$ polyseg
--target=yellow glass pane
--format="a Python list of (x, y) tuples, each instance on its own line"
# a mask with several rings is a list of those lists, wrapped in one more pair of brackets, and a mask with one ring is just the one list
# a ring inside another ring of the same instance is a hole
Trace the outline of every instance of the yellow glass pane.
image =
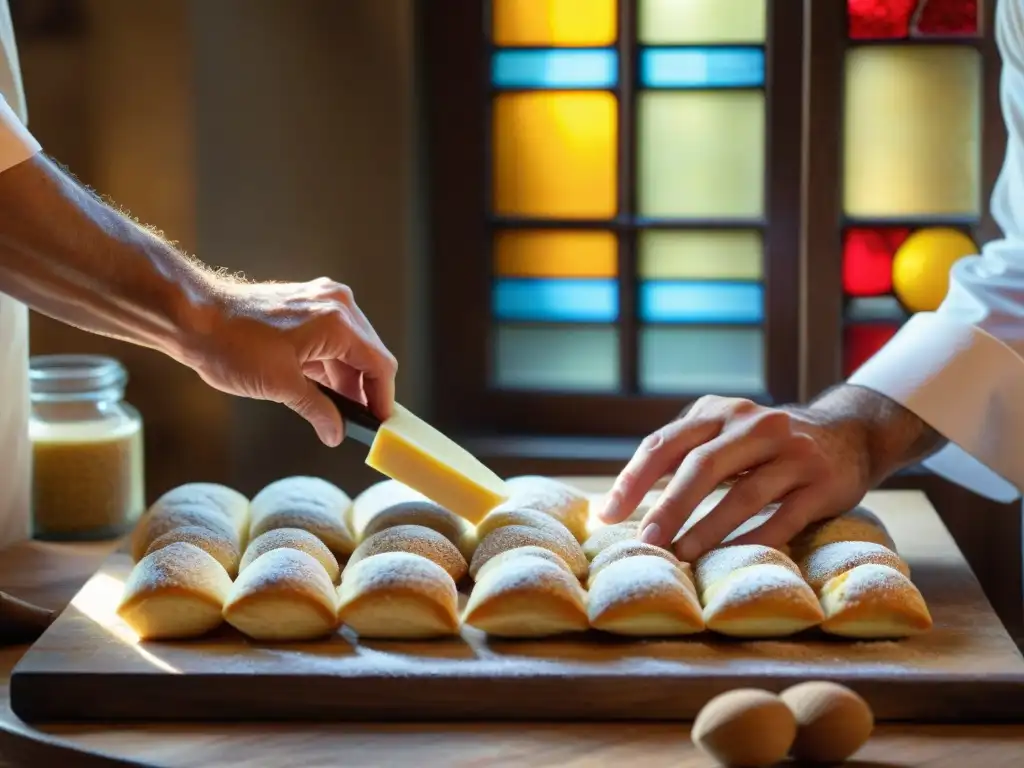
[(964, 46), (892, 46), (856, 47), (847, 53), (845, 97), (844, 204), (847, 215), (865, 217), (928, 215), (978, 215), (981, 197), (980, 151), (982, 67), (980, 52)]
[(498, 215), (534, 217), (603, 218), (615, 216), (616, 210), (616, 147), (617, 121), (615, 96), (606, 92), (528, 92), (501, 94), (495, 98), (493, 115), (494, 161), (494, 209)]
[(706, 44), (729, 43), (764, 43), (766, 33), (766, 0), (639, 0), (639, 40), (645, 44)]
[(617, 37), (616, 2), (612, 0), (492, 0), (492, 18), (494, 42), (501, 46), (605, 46), (614, 43)]
[(568, 231), (523, 230), (498, 232), (495, 242), (495, 274), (505, 277), (615, 277), (618, 272), (617, 240), (612, 233), (600, 231)]
[(764, 211), (765, 120), (764, 94), (759, 91), (721, 91), (653, 92), (641, 92), (638, 101), (638, 202), (641, 215), (653, 217), (759, 217)]
[(684, 231), (648, 230), (640, 233), (638, 243), (638, 269), (641, 279), (734, 280), (760, 280), (763, 274), (762, 263), (763, 245), (760, 233), (755, 231), (727, 231), (691, 230)]

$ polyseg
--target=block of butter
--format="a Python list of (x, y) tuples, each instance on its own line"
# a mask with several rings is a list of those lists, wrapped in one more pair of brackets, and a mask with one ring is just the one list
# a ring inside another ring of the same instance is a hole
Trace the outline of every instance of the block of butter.
[(429, 499), (476, 525), (493, 508), (510, 496), (503, 480), (466, 450), (396, 402), (391, 417), (382, 422), (371, 445), (366, 461), (367, 465), (421, 493)]

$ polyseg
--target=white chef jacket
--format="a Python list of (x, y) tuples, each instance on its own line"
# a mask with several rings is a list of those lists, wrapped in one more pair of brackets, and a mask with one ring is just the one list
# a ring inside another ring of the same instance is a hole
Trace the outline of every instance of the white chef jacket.
[(958, 261), (951, 272), (949, 293), (937, 311), (915, 314), (892, 340), (851, 377), (848, 382), (870, 388), (900, 403), (949, 439), (950, 445), (925, 463), (935, 472), (996, 500), (1013, 501), (1024, 487), (1024, 243), (1024, 0), (999, 0), (997, 8), (996, 34), (1002, 58), (1001, 103), (1008, 134), (1005, 160), (991, 199), (991, 213), (1003, 232), (1003, 238), (984, 245), (981, 254)]
[[(24, 305), (0, 293), (0, 547), (25, 539), (29, 535), (31, 471), (31, 448), (28, 438), (28, 310)], [(0, 173), (40, 152), (40, 145), (26, 129), (27, 118), (10, 13), (7, 0), (0, 0)]]

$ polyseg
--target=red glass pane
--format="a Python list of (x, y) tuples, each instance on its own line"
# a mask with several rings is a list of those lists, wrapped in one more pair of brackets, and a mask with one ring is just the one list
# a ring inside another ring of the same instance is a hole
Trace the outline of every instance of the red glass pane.
[(848, 0), (849, 36), (853, 39), (870, 39), (905, 38), (909, 36), (910, 24), (914, 11), (920, 0)]
[(872, 296), (888, 294), (892, 289), (892, 263), (895, 252), (909, 235), (910, 229), (893, 229), (851, 229), (846, 231), (844, 239), (842, 272), (844, 292), (849, 296)]
[(844, 344), (843, 363), (844, 377), (849, 377), (869, 359), (875, 355), (895, 334), (900, 327), (895, 324), (872, 323), (848, 325), (844, 330)]
[(975, 35), (978, 30), (978, 0), (924, 0), (923, 7), (917, 17), (915, 32), (921, 35)]

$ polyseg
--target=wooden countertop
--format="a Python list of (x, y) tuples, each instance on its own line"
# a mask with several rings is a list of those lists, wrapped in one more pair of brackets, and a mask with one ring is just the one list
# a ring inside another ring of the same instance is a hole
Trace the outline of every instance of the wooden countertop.
[[(710, 766), (714, 763), (694, 750), (689, 741), (689, 729), (683, 724), (439, 724), (210, 724), (103, 726), (62, 725), (36, 729), (24, 724), (11, 712), (8, 692), (9, 672), (27, 648), (19, 646), (0, 649), (0, 765), (65, 765), (240, 766), (250, 764), (271, 766), (370, 765), (397, 764), (406, 760), (423, 765), (550, 765), (569, 766), (642, 761), (647, 766)], [(850, 766), (986, 766), (1017, 765), (1024, 750), (1024, 726), (891, 726), (881, 726)], [(0, 589), (47, 607), (62, 608), (113, 549), (114, 543), (63, 545), (32, 542), (0, 553)], [(869, 506), (896, 504), (929, 504), (923, 494), (915, 491), (882, 491), (870, 495)]]

